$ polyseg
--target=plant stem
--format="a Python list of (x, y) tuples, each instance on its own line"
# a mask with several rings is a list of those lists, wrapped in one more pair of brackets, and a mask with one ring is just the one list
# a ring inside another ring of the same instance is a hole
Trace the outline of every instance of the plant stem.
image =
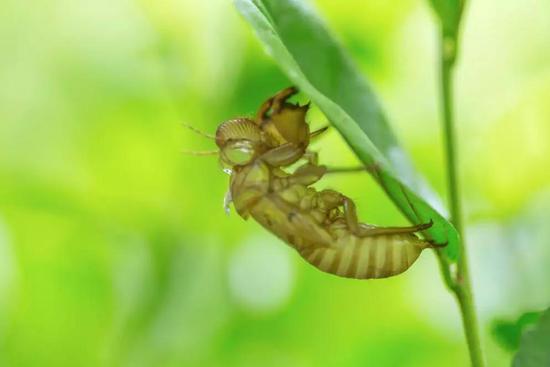
[(485, 363), (483, 358), (475, 308), (469, 275), (461, 206), (459, 189), (458, 168), (456, 153), (456, 143), (453, 110), (453, 69), (456, 56), (456, 38), (450, 37), (442, 33), (440, 51), (441, 92), (443, 111), (443, 120), (446, 154), (449, 203), (451, 214), (451, 220), (460, 235), (460, 255), (457, 265), (454, 282), (447, 280), (450, 270), (449, 265), (440, 256), (440, 263), (447, 286), (454, 294), (460, 307), (465, 335), (469, 351), (472, 367), (484, 367)]

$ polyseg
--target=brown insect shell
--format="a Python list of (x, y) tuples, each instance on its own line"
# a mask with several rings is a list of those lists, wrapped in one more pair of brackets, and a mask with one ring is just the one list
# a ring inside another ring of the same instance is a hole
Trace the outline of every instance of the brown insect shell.
[(302, 106), (291, 104), (285, 102), (279, 110), (272, 112), (270, 116), (260, 122), (260, 128), (265, 132), (268, 143), (272, 146), (279, 146), (287, 143), (291, 143), (297, 146), (306, 148), (309, 144), (310, 129), (305, 119), (306, 114), (309, 108), (309, 104)]
[(259, 159), (256, 159), (249, 164), (240, 166), (235, 166), (230, 181), (230, 189), (234, 207), (238, 214), (246, 220), (250, 214), (250, 209), (263, 198), (267, 195), (270, 189), (271, 177), (271, 169), (266, 163)]
[[(230, 187), (233, 202), (238, 213), (245, 218), (249, 215), (247, 209), (255, 202), (268, 192), (272, 174), (275, 167), (289, 165), (300, 159), (309, 143), (309, 127), (304, 119), (310, 105), (301, 106), (285, 103), (276, 111), (272, 111), (271, 115), (260, 123), (247, 118), (239, 118), (226, 121), (219, 126), (216, 132), (216, 143), (220, 149), (220, 162), (232, 171)], [(285, 150), (281, 151), (274, 149), (285, 145)], [(256, 159), (266, 152), (265, 159)], [(286, 151), (289, 144), (293, 147)]]

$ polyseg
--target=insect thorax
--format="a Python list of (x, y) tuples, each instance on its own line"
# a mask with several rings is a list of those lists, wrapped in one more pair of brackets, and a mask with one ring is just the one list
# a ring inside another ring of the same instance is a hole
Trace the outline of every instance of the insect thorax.
[(270, 185), (270, 169), (262, 160), (257, 160), (252, 163), (245, 166), (235, 167), (232, 172), (230, 184), (231, 195), (236, 211), (244, 218), (248, 217), (251, 207), (255, 204), (264, 196), (268, 193)]

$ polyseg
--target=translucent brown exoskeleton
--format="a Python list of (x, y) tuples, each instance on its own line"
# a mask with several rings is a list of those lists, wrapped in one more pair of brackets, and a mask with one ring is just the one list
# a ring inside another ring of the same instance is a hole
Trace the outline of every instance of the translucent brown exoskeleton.
[[(225, 206), (232, 202), (238, 214), (245, 219), (251, 217), (271, 232), (294, 248), (306, 261), (325, 272), (348, 278), (368, 279), (388, 277), (402, 273), (412, 265), (424, 249), (439, 246), (420, 238), (415, 233), (431, 228), (432, 222), (409, 227), (381, 227), (358, 222), (355, 204), (350, 198), (336, 191), (327, 189), (319, 191), (311, 186), (329, 172), (326, 167), (318, 164), (316, 154), (308, 150), (310, 139), (322, 133), (326, 128), (311, 132), (305, 118), (309, 105), (290, 104), (287, 99), (298, 91), (291, 87), (280, 92), (262, 104), (255, 118), (237, 118), (223, 122), (218, 128), (214, 138), (219, 149), (217, 153), (224, 170), (230, 174), (230, 185)], [(291, 172), (289, 166), (301, 160), (305, 160), (304, 164)]]

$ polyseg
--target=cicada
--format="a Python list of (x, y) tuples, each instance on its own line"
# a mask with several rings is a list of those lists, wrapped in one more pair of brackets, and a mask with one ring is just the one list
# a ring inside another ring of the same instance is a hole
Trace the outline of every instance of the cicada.
[[(318, 190), (311, 186), (331, 171), (317, 162), (317, 153), (308, 150), (310, 140), (324, 132), (326, 128), (311, 132), (305, 116), (310, 106), (290, 103), (288, 99), (298, 91), (292, 87), (283, 90), (263, 103), (254, 118), (241, 117), (222, 122), (217, 129), (214, 139), (218, 148), (216, 152), (224, 169), (230, 176), (229, 190), (225, 202), (226, 209), (232, 202), (238, 214), (246, 220), (251, 217), (269, 231), (291, 246), (309, 263), (324, 272), (347, 278), (366, 279), (390, 277), (406, 271), (416, 260), (424, 249), (437, 246), (430, 241), (420, 238), (415, 234), (431, 227), (432, 222), (406, 227), (381, 227), (359, 222), (357, 217), (355, 204), (350, 198), (337, 191), (329, 189)], [(304, 161), (297, 169), (291, 169), (298, 161)]]

